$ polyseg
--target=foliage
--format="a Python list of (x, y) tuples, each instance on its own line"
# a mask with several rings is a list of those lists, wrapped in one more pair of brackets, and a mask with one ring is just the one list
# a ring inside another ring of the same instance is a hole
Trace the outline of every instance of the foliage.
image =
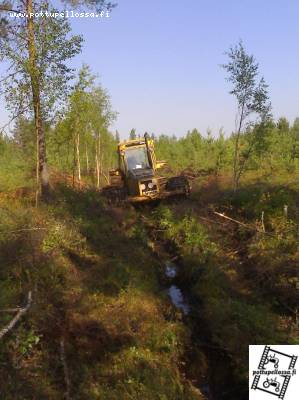
[[(38, 70), (40, 86), (40, 93), (42, 101), (43, 119), (45, 121), (51, 117), (54, 111), (60, 110), (66, 98), (68, 92), (70, 81), (73, 76), (73, 69), (67, 66), (67, 61), (81, 51), (82, 37), (77, 35), (70, 35), (70, 25), (67, 19), (59, 18), (47, 18), (46, 24), (44, 18), (34, 19), (35, 29), (34, 33), (36, 46), (36, 67)], [(32, 98), (32, 92), (30, 80), (30, 67), (27, 52), (19, 50), (27, 47), (27, 33), (26, 18), (18, 18), (14, 19), (10, 18), (7, 30), (7, 35), (1, 38), (0, 55), (0, 59), (5, 59), (8, 63), (8, 70), (4, 76), (2, 84), (2, 88), (7, 106), (11, 112), (12, 117), (21, 116), (33, 117)], [(41, 12), (56, 12), (47, 2), (36, 5)]]
[(130, 133), (129, 134), (129, 139), (131, 140), (136, 139), (136, 129), (131, 129)]
[(194, 217), (187, 215), (179, 219), (175, 218), (172, 212), (169, 208), (161, 206), (154, 214), (158, 221), (158, 226), (165, 231), (165, 238), (172, 240), (177, 247), (182, 253), (197, 257), (198, 264), (203, 264), (208, 262), (209, 256), (215, 252), (216, 248), (215, 244), (211, 242), (204, 228)]
[(259, 67), (253, 56), (247, 54), (242, 42), (241, 41), (235, 46), (230, 48), (228, 52), (226, 53), (229, 59), (228, 63), (221, 66), (227, 71), (228, 75), (227, 80), (231, 83), (233, 87), (230, 93), (236, 97), (238, 105), (239, 118), (239, 124), (241, 124), (241, 128), (243, 128), (243, 124), (252, 113), (257, 114), (261, 122), (265, 121), (270, 117), (271, 104), (270, 106), (267, 90), (267, 86), (263, 78), (257, 81)]
[[(224, 398), (240, 398), (241, 393), (245, 392), (247, 378), (248, 344), (279, 343), (296, 343), (298, 303), (298, 236), (299, 232), (297, 222), (285, 215), (283, 204), (289, 204), (289, 216), (296, 217), (294, 201), (299, 194), (289, 188), (253, 185), (241, 188), (232, 198), (225, 190), (217, 194), (220, 198), (221, 204), (236, 214), (236, 218), (246, 218), (255, 221), (263, 208), (265, 212), (265, 227), (268, 234), (255, 233), (241, 230), (237, 225), (232, 232), (233, 249), (224, 228), (218, 235), (214, 225), (205, 228), (197, 218), (198, 210), (188, 211), (175, 205), (169, 207), (161, 206), (151, 215), (164, 240), (175, 245), (175, 252), (179, 256), (178, 279), (193, 305), (192, 316), (196, 329), (204, 329), (205, 333), (199, 332), (208, 342), (208, 347), (217, 349), (216, 361), (212, 365), (221, 393), (229, 379), (233, 380), (238, 392), (236, 396), (227, 390)], [(223, 364), (228, 365), (230, 371), (227, 376), (223, 371)], [(236, 254), (236, 242), (241, 255), (231, 257), (229, 253)], [(219, 353), (228, 355), (227, 361), (223, 361)], [(286, 313), (291, 317), (283, 319), (282, 313)]]
[(32, 176), (31, 163), (28, 164), (27, 160), (23, 153), (15, 142), (8, 138), (0, 136), (0, 192), (14, 190), (18, 187), (28, 186), (30, 187), (33, 183)]
[(116, 145), (115, 140), (108, 130), (108, 127), (115, 118), (116, 114), (112, 110), (110, 99), (107, 91), (99, 85), (95, 85), (95, 76), (93, 76), (88, 66), (84, 65), (79, 72), (77, 81), (70, 95), (65, 114), (62, 116), (49, 136), (49, 144), (50, 164), (66, 172), (72, 172), (81, 165), (82, 171), (88, 177), (91, 171), (96, 169), (96, 150), (98, 145), (99, 151), (99, 161), (102, 173), (107, 173), (107, 169), (113, 165)]
[[(243, 133), (240, 139), (240, 161), (246, 161), (246, 167), (244, 173), (253, 171), (264, 175), (273, 178), (275, 174), (294, 173), (299, 170), (299, 136), (298, 121), (294, 121), (293, 125), (280, 123), (283, 119), (279, 119), (276, 123), (272, 121), (268, 121), (262, 124), (255, 124)], [(156, 149), (158, 158), (166, 160), (171, 168), (177, 172), (190, 169), (191, 172), (198, 175), (207, 174), (212, 172), (216, 175), (226, 174), (230, 170), (234, 160), (235, 144), (235, 135), (225, 136), (222, 131), (209, 137), (208, 135), (203, 135), (195, 129), (186, 133), (184, 137), (179, 138), (162, 135), (156, 138)]]
[[(230, 62), (221, 66), (228, 72), (228, 80), (234, 88), (229, 92), (237, 98), (238, 109), (236, 122), (235, 143), (233, 170), (233, 180), (235, 191), (239, 185), (239, 180), (252, 153), (252, 149), (263, 135), (264, 130), (264, 126), (271, 117), (271, 106), (267, 89), (267, 85), (263, 77), (258, 82), (258, 65), (253, 56), (247, 54), (241, 40), (235, 47), (231, 47), (227, 53)], [(253, 115), (258, 116), (258, 122), (254, 130), (248, 130), (253, 123), (248, 119)], [(245, 133), (245, 141), (241, 140)]]

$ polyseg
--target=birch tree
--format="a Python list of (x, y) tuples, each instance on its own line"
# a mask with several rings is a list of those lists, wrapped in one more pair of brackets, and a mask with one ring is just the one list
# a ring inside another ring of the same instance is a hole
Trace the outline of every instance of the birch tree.
[[(238, 188), (241, 175), (244, 171), (246, 163), (250, 156), (254, 145), (254, 141), (259, 137), (255, 135), (249, 135), (250, 131), (254, 123), (258, 123), (262, 125), (270, 119), (271, 115), (271, 104), (269, 100), (268, 87), (263, 77), (259, 80), (259, 66), (252, 55), (247, 54), (241, 41), (235, 46), (230, 48), (226, 54), (228, 57), (228, 63), (221, 66), (226, 70), (228, 74), (227, 80), (232, 84), (232, 88), (229, 93), (235, 96), (237, 103), (236, 128), (235, 135), (235, 141), (233, 163), (233, 185), (234, 191)], [(249, 145), (241, 153), (241, 137), (246, 133)]]
[(95, 84), (96, 78), (91, 72), (88, 66), (84, 65), (79, 72), (78, 78), (70, 95), (66, 112), (61, 121), (57, 125), (58, 135), (54, 135), (59, 139), (60, 144), (63, 134), (67, 136), (66, 140), (73, 143), (74, 152), (73, 157), (74, 162), (73, 169), (73, 174), (76, 173), (77, 181), (81, 184), (82, 175), (81, 166), (83, 156), (85, 159), (88, 172), (93, 161), (94, 163), (96, 186), (100, 188), (100, 179), (103, 174), (103, 161), (108, 159), (105, 156), (104, 151), (111, 151), (110, 146), (110, 140), (111, 134), (107, 131), (110, 125), (116, 117), (116, 113), (112, 109), (110, 97), (105, 89), (99, 84)]

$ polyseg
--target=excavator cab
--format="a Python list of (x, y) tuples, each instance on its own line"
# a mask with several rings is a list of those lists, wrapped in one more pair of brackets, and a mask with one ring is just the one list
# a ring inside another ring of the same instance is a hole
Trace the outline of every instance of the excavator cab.
[(127, 200), (131, 202), (137, 202), (153, 200), (181, 194), (186, 195), (190, 194), (190, 185), (187, 178), (183, 175), (167, 178), (160, 175), (158, 171), (162, 167), (167, 163), (164, 161), (157, 161), (154, 149), (154, 142), (147, 133), (144, 137), (122, 142), (118, 144), (118, 168), (109, 172), (110, 180), (110, 185), (102, 190), (109, 197), (117, 197), (122, 200)]

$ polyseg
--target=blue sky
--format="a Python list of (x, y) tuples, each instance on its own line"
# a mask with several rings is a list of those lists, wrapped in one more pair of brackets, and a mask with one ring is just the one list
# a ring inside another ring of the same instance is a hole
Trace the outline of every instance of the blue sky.
[[(101, 83), (109, 91), (114, 109), (119, 113), (118, 118), (112, 129), (118, 129), (122, 137), (126, 137), (131, 128), (136, 128), (139, 133), (148, 132), (182, 135), (189, 129), (196, 127), (204, 134), (209, 127), (215, 135), (222, 126), (227, 134), (234, 128), (235, 112), (235, 100), (228, 94), (229, 85), (225, 80), (225, 71), (218, 66), (226, 61), (224, 52), (241, 38), (248, 52), (254, 54), (260, 65), (260, 70), (269, 85), (274, 117), (285, 116), (292, 121), (299, 115), (299, 26), (298, 22), (299, 10), (299, 2), (295, 0), (280, 1), (276, 0), (172, 0), (118, 0), (118, 6), (112, 13), (110, 19), (71, 19), (74, 32), (83, 34), (85, 40), (82, 53), (72, 63), (79, 68), (83, 62), (89, 64), (93, 72), (99, 74)], [(5, 121), (5, 113), (1, 106), (0, 120)]]

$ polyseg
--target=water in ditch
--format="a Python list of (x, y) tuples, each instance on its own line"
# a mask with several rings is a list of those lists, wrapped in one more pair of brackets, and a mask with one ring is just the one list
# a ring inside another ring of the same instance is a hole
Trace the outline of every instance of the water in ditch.
[[(168, 293), (172, 303), (176, 307), (181, 310), (184, 315), (188, 315), (190, 311), (190, 307), (188, 303), (184, 298), (183, 294), (181, 290), (177, 285), (173, 284), (168, 288)], [(170, 279), (174, 279), (176, 277), (177, 273), (177, 267), (174, 263), (167, 261), (165, 264), (165, 273), (166, 277)]]
[[(195, 341), (200, 346), (205, 349), (204, 353), (206, 354), (209, 361), (209, 372), (208, 382), (199, 380), (196, 386), (201, 392), (207, 400), (234, 400), (238, 398), (238, 400), (243, 400), (244, 398), (243, 393), (239, 398), (238, 393), (241, 387), (237, 384), (234, 384), (235, 380), (234, 376), (231, 373), (231, 359), (220, 349), (209, 343), (209, 338), (204, 336), (208, 335), (203, 325), (200, 328), (193, 331)], [(183, 291), (178, 287), (177, 278), (179, 274), (179, 266), (171, 261), (165, 261), (165, 275), (169, 283), (167, 291), (171, 301), (174, 306), (181, 311), (184, 316), (192, 320), (191, 300), (187, 298)], [(226, 382), (231, 382), (231, 385), (227, 386)]]
[[(177, 277), (178, 269), (177, 265), (170, 261), (165, 261), (165, 276), (169, 279), (170, 283), (168, 290), (168, 294), (173, 305), (178, 309), (186, 316), (190, 313), (190, 305), (188, 301), (185, 297), (182, 291), (175, 283), (175, 278)], [(198, 387), (207, 400), (212, 400), (212, 396), (210, 391), (210, 387), (208, 383), (203, 383), (205, 384), (198, 385)]]

